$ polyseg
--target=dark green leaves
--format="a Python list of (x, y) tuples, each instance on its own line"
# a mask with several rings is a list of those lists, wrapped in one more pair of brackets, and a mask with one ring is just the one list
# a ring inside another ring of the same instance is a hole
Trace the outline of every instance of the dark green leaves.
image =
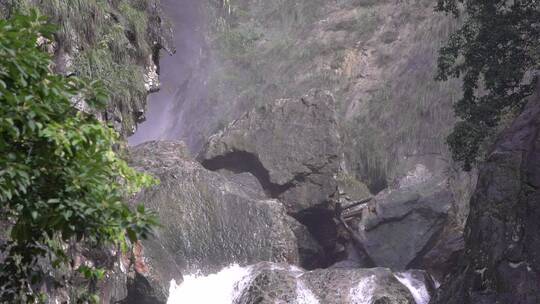
[(437, 9), (457, 16), (463, 15), (464, 21), (460, 29), (451, 35), (447, 43), (440, 51), (437, 80), (444, 80), (451, 78), (462, 78), (464, 96), (455, 104), (455, 111), (458, 118), (462, 120), (456, 127), (448, 140), (454, 159), (463, 163), (464, 169), (469, 169), (482, 155), (482, 146), (486, 144), (486, 138), (493, 135), (503, 116), (510, 111), (519, 112), (522, 108), (527, 97), (532, 94), (540, 64), (540, 3), (535, 0), (514, 1), (462, 0), (438, 0)]
[[(44, 19), (34, 11), (29, 16), (15, 16), (8, 20), (0, 20), (0, 205), (1, 224), (7, 227), (3, 237), (6, 241), (1, 248), (6, 257), (0, 265), (0, 303), (29, 303), (43, 299), (38, 290), (43, 278), (50, 272), (44, 266), (59, 269), (71, 265), (75, 256), (63, 254), (65, 250), (82, 244), (97, 248), (113, 245), (125, 246), (126, 237), (133, 242), (149, 235), (155, 222), (154, 216), (143, 208), (131, 210), (123, 201), (144, 187), (154, 184), (154, 180), (133, 170), (116, 153), (114, 149), (119, 139), (118, 134), (89, 114), (77, 111), (75, 103), (82, 102), (92, 108), (105, 106), (108, 98), (100, 82), (51, 74), (49, 68), (51, 64), (50, 55), (41, 50), (41, 45), (50, 43), (52, 28), (46, 24)], [(103, 277), (102, 271), (88, 266), (82, 266), (77, 269), (89, 283)], [(90, 294), (86, 294), (88, 302), (96, 299)]]

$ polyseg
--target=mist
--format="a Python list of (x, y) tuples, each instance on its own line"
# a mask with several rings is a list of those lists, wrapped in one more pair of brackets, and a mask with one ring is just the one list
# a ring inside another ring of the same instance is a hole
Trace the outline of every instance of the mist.
[[(163, 11), (166, 17), (174, 26), (174, 44), (177, 52), (171, 56), (162, 50), (160, 65), (160, 75), (161, 87), (160, 91), (149, 95), (146, 117), (146, 121), (138, 125), (138, 128), (134, 135), (128, 138), (129, 145), (136, 145), (148, 141), (162, 139), (177, 139), (181, 137), (177, 129), (178, 116), (176, 111), (183, 100), (184, 91), (194, 70), (198, 68), (205, 42), (204, 37), (204, 16), (202, 12), (201, 1), (197, 0), (162, 0)], [(202, 90), (196, 90), (192, 95), (199, 95)]]

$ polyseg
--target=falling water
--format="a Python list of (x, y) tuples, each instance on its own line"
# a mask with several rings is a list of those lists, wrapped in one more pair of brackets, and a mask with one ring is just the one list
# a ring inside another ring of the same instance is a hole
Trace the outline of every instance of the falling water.
[(190, 275), (184, 277), (184, 282), (177, 286), (174, 281), (171, 283), (170, 294), (167, 304), (173, 304), (209, 303), (216, 304), (231, 304), (240, 294), (249, 281), (250, 267), (241, 267), (237, 265), (231, 265), (218, 273), (206, 276)]
[(319, 304), (319, 302), (316, 297), (310, 289), (299, 279), (297, 282), (297, 287), (296, 291), (297, 295), (297, 304)]
[(428, 291), (424, 282), (415, 278), (412, 273), (408, 272), (396, 273), (395, 276), (403, 285), (407, 287), (415, 300), (416, 304), (428, 304), (430, 300), (430, 296)]
[(160, 61), (160, 76), (161, 88), (159, 92), (150, 94), (148, 101), (148, 111), (145, 115), (146, 121), (139, 125), (135, 134), (129, 138), (130, 145), (136, 145), (146, 141), (160, 139), (175, 139), (174, 134), (168, 134), (167, 131), (177, 118), (175, 111), (178, 101), (177, 95), (183, 90), (183, 84), (187, 81), (194, 70), (204, 44), (203, 32), (202, 30), (205, 20), (201, 11), (201, 0), (161, 0), (165, 17), (173, 24), (174, 32), (174, 43), (176, 50), (176, 54), (169, 56), (163, 52)]
[(350, 290), (351, 299), (355, 300), (355, 304), (370, 304), (372, 299), (375, 287), (375, 277), (373, 275), (362, 279), (358, 284), (358, 285)]

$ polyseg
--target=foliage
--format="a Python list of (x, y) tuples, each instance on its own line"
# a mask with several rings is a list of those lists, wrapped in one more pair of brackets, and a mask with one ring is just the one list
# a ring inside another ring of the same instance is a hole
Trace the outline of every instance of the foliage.
[(440, 49), (438, 80), (446, 80), (450, 78), (461, 78), (463, 83), (463, 96), (455, 105), (455, 111), (460, 120), (448, 140), (454, 159), (463, 162), (464, 169), (469, 170), (479, 157), (485, 140), (496, 128), (505, 114), (511, 111), (520, 111), (527, 96), (532, 94), (537, 77), (534, 73), (540, 69), (540, 3), (535, 0), (438, 0), (437, 10), (463, 18), (463, 23), (460, 29), (453, 33), (444, 47)]
[[(133, 241), (147, 236), (155, 222), (154, 217), (141, 206), (135, 211), (130, 210), (123, 200), (143, 187), (153, 184), (154, 180), (133, 170), (114, 152), (120, 135), (89, 114), (77, 111), (73, 106), (74, 101), (87, 102), (90, 107), (104, 106), (108, 99), (102, 86), (98, 82), (52, 74), (50, 70), (51, 59), (49, 54), (39, 49), (38, 44), (48, 43), (54, 31), (35, 10), (27, 16), (17, 15), (7, 20), (0, 20), (0, 183), (1, 223), (8, 227), (1, 247), (4, 257), (0, 265), (0, 303), (32, 303), (43, 299), (39, 289), (46, 278), (50, 280), (48, 267), (56, 269), (74, 264), (74, 257), (64, 252), (66, 248), (78, 244), (99, 248), (109, 244), (124, 245), (127, 239)], [(78, 269), (89, 284), (101, 277), (103, 272), (87, 265)], [(94, 296), (87, 296), (86, 301), (96, 300)]]
[[(60, 59), (69, 58), (63, 67), (61, 63), (57, 70), (65, 74), (74, 73), (81, 77), (101, 80), (109, 91), (111, 99), (107, 107), (107, 119), (118, 122), (118, 129), (124, 135), (130, 135), (134, 130), (146, 103), (147, 90), (143, 76), (152, 56), (156, 55), (164, 42), (158, 30), (153, 31), (151, 27), (160, 28), (163, 24), (154, 24), (158, 19), (149, 0), (120, 0), (116, 1), (94, 0), (12, 0), (13, 4), (7, 6), (22, 11), (36, 9), (49, 18), (50, 22), (58, 26), (54, 35)], [(7, 5), (0, 2), (0, 7)]]

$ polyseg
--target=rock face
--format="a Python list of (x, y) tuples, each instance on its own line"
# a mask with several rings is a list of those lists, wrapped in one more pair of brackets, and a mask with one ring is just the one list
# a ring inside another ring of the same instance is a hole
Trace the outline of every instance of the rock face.
[[(335, 109), (335, 99), (326, 91), (313, 90), (299, 99), (281, 99), (260, 108), (247, 112), (244, 116), (210, 138), (204, 150), (198, 157), (204, 167), (211, 170), (218, 171), (233, 180), (242, 181), (245, 185), (250, 184), (250, 189), (258, 193), (264, 193), (267, 197), (277, 199), (285, 206), (287, 211), (310, 230), (307, 234), (305, 228), (294, 225), (300, 247), (302, 259), (301, 265), (309, 269), (328, 266), (336, 260), (337, 232), (333, 217), (333, 202), (338, 190), (338, 181), (337, 176), (340, 170), (341, 148)], [(246, 178), (246, 173), (256, 178), (257, 182)], [(310, 234), (319, 242), (317, 246)]]
[(210, 170), (226, 170), (234, 172), (250, 172), (256, 177), (269, 197), (278, 198), (286, 205), (289, 212), (294, 213), (317, 206), (327, 204), (329, 199), (336, 191), (337, 184), (334, 176), (339, 169), (340, 138), (336, 122), (335, 102), (331, 94), (324, 91), (314, 90), (300, 99), (283, 99), (249, 112), (212, 137), (199, 157), (203, 165)]
[[(131, 152), (132, 165), (159, 178), (162, 183), (152, 189), (146, 190), (137, 197), (137, 201), (144, 203), (147, 207), (157, 212), (162, 226), (157, 232), (154, 239), (144, 244), (148, 253), (157, 256), (164, 252), (172, 256), (174, 262), (184, 273), (216, 271), (234, 262), (242, 264), (255, 263), (261, 261), (287, 262), (293, 264), (298, 263), (298, 250), (295, 237), (288, 225), (288, 217), (282, 205), (274, 200), (252, 198), (243, 189), (241, 185), (232, 182), (222, 175), (207, 170), (188, 156), (184, 144), (177, 142), (150, 142), (136, 147)], [(167, 263), (162, 258), (156, 258), (157, 263)]]
[[(419, 164), (416, 169), (397, 182), (395, 186), (380, 193), (370, 202), (347, 211), (349, 213), (360, 213), (360, 219), (352, 221), (362, 244), (374, 264), (378, 266), (399, 270), (414, 268), (426, 269), (440, 279), (455, 256), (464, 247), (461, 238), (461, 230), (456, 227), (449, 214), (454, 202), (454, 197), (448, 189), (445, 177), (431, 173), (425, 166)], [(370, 265), (358, 265), (365, 267)]]
[[(206, 168), (219, 171), (233, 179), (241, 180), (257, 193), (264, 191), (267, 196), (279, 199), (287, 208), (288, 212), (306, 226), (318, 242), (324, 254), (316, 250), (312, 243), (303, 242), (301, 247), (303, 267), (310, 269), (317, 267), (326, 267), (347, 257), (346, 248), (348, 240), (343, 237), (334, 218), (333, 203), (339, 200), (345, 205), (370, 195), (368, 189), (343, 169), (343, 157), (332, 96), (323, 91), (312, 90), (309, 94), (299, 99), (279, 100), (265, 107), (251, 111), (211, 138), (199, 158)], [(462, 249), (461, 228), (453, 217), (449, 216), (456, 205), (456, 197), (448, 185), (448, 176), (443, 173), (444, 163), (434, 157), (412, 158), (402, 161), (401, 167), (411, 169), (395, 180), (391, 187), (382, 192), (363, 210), (348, 210), (362, 216), (356, 222), (362, 243), (375, 265), (400, 270), (425, 267), (440, 279), (457, 253)], [(257, 178), (258, 184), (252, 179), (246, 179), (246, 171)], [(354, 261), (359, 256), (349, 251), (349, 260)], [(364, 264), (369, 258), (357, 266), (371, 267), (372, 263)], [(305, 235), (296, 233), (299, 240)]]
[(466, 250), (459, 268), (445, 280), (440, 292), (433, 303), (438, 304), (474, 304), (508, 303), (525, 304), (540, 303), (540, 158), (540, 99), (538, 95), (529, 103), (528, 107), (502, 135), (480, 169), (478, 185), (471, 201), (471, 209), (465, 232)]
[(442, 83), (433, 80), (438, 50), (454, 27), (452, 18), (433, 13), (433, 0), (420, 0), (411, 2), (390, 0), (342, 0), (338, 1), (308, 0), (273, 2), (246, 0), (231, 1), (200, 1), (211, 20), (217, 16), (226, 27), (208, 25), (208, 34), (197, 59), (190, 60), (198, 63), (178, 94), (174, 109), (176, 120), (167, 134), (168, 138), (180, 138), (188, 143), (190, 150), (196, 154), (200, 151), (209, 136), (254, 108), (271, 104), (277, 99), (298, 98), (313, 88), (328, 90), (336, 97), (336, 106), (346, 160), (345, 165), (351, 174), (369, 186), (373, 193), (383, 190), (392, 179), (411, 169), (401, 167), (404, 158), (426, 159), (435, 156), (449, 159), (444, 138), (455, 121), (451, 101), (460, 94), (459, 81)]
[(315, 303), (336, 304), (359, 303), (382, 304), (414, 304), (415, 302), (410, 292), (389, 269), (384, 268), (362, 269), (324, 269), (307, 272), (289, 266), (263, 263), (254, 266), (250, 271), (250, 279), (246, 282), (242, 292), (235, 302), (237, 304), (266, 303), (291, 303), (302, 304)]
[[(388, 189), (395, 194), (379, 197), (384, 215), (367, 214), (366, 244), (379, 259), (380, 265), (401, 269), (415, 265), (428, 268), (440, 279), (462, 247), (463, 220), (466, 216), (471, 183), (465, 183), (453, 164), (444, 140), (455, 120), (451, 102), (460, 92), (459, 82), (440, 83), (433, 80), (438, 49), (454, 27), (452, 19), (433, 13), (433, 1), (425, 0), (410, 2), (383, 0), (379, 1), (344, 0), (340, 1), (308, 0), (273, 2), (240, 0), (224, 3), (204, 2), (210, 16), (217, 16), (227, 25), (226, 30), (209, 26), (207, 40), (197, 61), (200, 65), (183, 85), (174, 109), (179, 117), (167, 135), (187, 139), (190, 151), (200, 154), (199, 158), (206, 168), (242, 178), (239, 174), (248, 172), (255, 176), (268, 196), (279, 199), (287, 207), (287, 211), (307, 227), (327, 256), (324, 266), (343, 259), (344, 251), (329, 202), (334, 199), (336, 185), (352, 198), (343, 201), (356, 201)], [(322, 104), (306, 97), (307, 105), (299, 97), (313, 88), (328, 90), (335, 98), (333, 105), (316, 108), (308, 104)], [(431, 175), (417, 187), (432, 185), (437, 189), (407, 189), (405, 177), (422, 165)], [(388, 204), (399, 205), (395, 211), (388, 211)], [(217, 130), (207, 146), (202, 143)], [(385, 252), (391, 246), (404, 251)], [(415, 239), (410, 244), (402, 239), (409, 236)], [(306, 245), (304, 252), (313, 252), (313, 247)], [(316, 260), (316, 254), (311, 254), (308, 260)], [(378, 239), (388, 237), (389, 243)], [(393, 229), (401, 232), (393, 235)]]

